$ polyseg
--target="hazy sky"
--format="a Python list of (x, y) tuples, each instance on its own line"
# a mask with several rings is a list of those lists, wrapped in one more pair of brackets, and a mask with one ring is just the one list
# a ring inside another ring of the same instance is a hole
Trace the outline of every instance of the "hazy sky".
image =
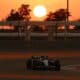
[[(66, 8), (66, 4), (67, 0), (1, 0), (0, 3), (0, 20), (5, 18), (9, 13), (12, 8), (14, 9), (18, 9), (16, 8), (20, 7), (21, 4), (30, 4), (30, 8), (32, 9), (33, 12), (34, 7), (38, 5), (42, 5), (46, 7), (47, 11), (47, 13), (51, 11), (55, 11), (57, 9), (62, 8)], [(80, 18), (80, 9), (79, 11), (80, 4), (80, 0), (69, 0), (70, 10), (72, 17), (69, 19), (76, 19)], [(38, 18), (33, 15), (33, 13), (31, 13), (32, 19), (33, 20), (40, 20), (44, 18), (46, 17), (40, 18)]]

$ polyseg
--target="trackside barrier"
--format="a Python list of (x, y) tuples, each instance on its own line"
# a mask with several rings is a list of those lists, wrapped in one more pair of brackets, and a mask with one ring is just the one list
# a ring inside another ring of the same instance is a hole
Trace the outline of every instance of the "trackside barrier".
[[(53, 21), (55, 22), (51, 21), (0, 21), (0, 25), (2, 26), (6, 25), (13, 26), (24, 26), (25, 31), (24, 32), (25, 36), (25, 40), (30, 40), (31, 38), (31, 29), (33, 25), (41, 25), (50, 26), (48, 30), (48, 37), (49, 41), (53, 40), (54, 38), (55, 30), (54, 32), (56, 25), (62, 25), (66, 26), (67, 24), (67, 26), (72, 25), (79, 25), (80, 27), (80, 21), (67, 21), (69, 22), (63, 21)], [(65, 32), (64, 37), (66, 37), (67, 33), (66, 34), (66, 29)], [(26, 27), (30, 26), (30, 28), (29, 29)], [(70, 35), (70, 34), (69, 33), (69, 35)]]

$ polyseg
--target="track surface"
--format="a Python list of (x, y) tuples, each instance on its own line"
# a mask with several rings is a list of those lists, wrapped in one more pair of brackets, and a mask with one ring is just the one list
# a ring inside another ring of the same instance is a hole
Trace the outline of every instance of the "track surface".
[(50, 71), (27, 71), (26, 68), (26, 63), (25, 65), (26, 59), (27, 59), (32, 55), (41, 55), (44, 53), (1, 53), (0, 56), (0, 79), (3, 80), (27, 80), (25, 79), (30, 80), (42, 80), (40, 79), (45, 80), (54, 80), (52, 79), (59, 80), (80, 80), (80, 59), (79, 52), (75, 53), (74, 51), (73, 54), (77, 54), (77, 55), (78, 56), (74, 57), (75, 55), (74, 55), (71, 57), (72, 54), (65, 52), (60, 52), (63, 53), (59, 55), (60, 51), (59, 53), (57, 52), (53, 52), (49, 53), (45, 53), (43, 54), (50, 56), (48, 57), (59, 58), (62, 66), (61, 65), (61, 70), (60, 72)]
[[(26, 42), (22, 40), (21, 41), (19, 40), (0, 40), (0, 80), (80, 80), (80, 40), (73, 40), (63, 41), (65, 40), (59, 41), (60, 40), (51, 42), (45, 41), (36, 41)], [(26, 59), (27, 59), (31, 57), (32, 56), (34, 55), (45, 55), (43, 56), (48, 55), (49, 57), (58, 58), (59, 58), (60, 61), (62, 66), (61, 65), (61, 70), (60, 72), (50, 71), (27, 71), (26, 68), (26, 63), (25, 65)]]

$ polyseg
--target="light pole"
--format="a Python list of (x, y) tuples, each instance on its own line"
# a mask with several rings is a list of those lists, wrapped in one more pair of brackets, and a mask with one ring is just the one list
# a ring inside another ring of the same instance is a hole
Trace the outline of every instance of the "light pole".
[[(69, 13), (68, 15), (69, 11), (69, 0), (67, 0), (67, 15), (66, 22), (69, 22)], [(65, 40), (67, 38), (67, 34), (69, 25), (65, 25)]]
[[(69, 12), (69, 0), (67, 0), (67, 12)], [(67, 20), (66, 20), (68, 23), (69, 19), (69, 15), (67, 13)]]

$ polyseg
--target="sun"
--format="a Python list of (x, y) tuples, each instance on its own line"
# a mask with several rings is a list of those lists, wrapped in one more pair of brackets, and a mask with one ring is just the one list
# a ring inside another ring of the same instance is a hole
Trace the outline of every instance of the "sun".
[(40, 18), (41, 17), (45, 16), (47, 13), (46, 8), (44, 6), (40, 5), (36, 6), (33, 10), (33, 13), (35, 16)]

